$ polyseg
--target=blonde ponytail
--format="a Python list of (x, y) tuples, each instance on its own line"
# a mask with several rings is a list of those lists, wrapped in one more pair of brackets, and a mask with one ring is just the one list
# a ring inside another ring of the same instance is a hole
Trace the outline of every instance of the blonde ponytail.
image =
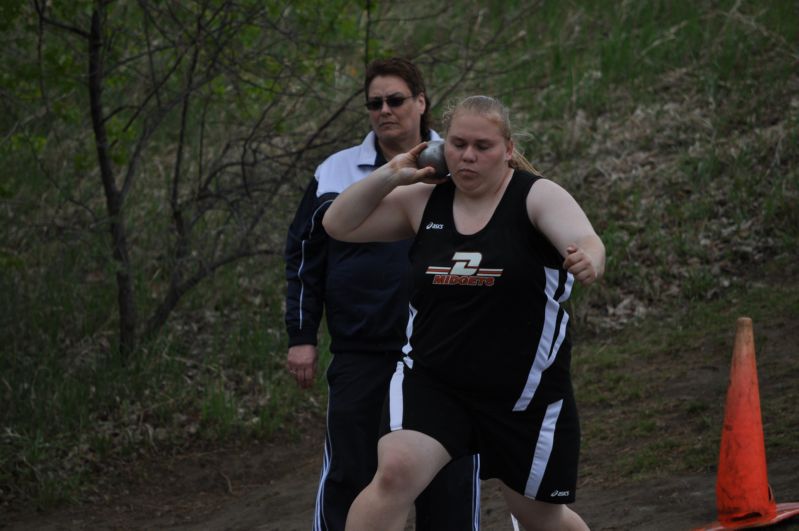
[(535, 168), (526, 158), (523, 154), (514, 147), (511, 160), (509, 162), (509, 166), (514, 169), (526, 171), (535, 175), (541, 177), (543, 176), (540, 171)]

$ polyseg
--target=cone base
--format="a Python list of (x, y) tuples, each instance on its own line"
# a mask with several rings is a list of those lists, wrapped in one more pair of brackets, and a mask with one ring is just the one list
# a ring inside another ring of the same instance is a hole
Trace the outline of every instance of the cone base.
[(767, 527), (799, 515), (799, 503), (790, 502), (788, 503), (777, 504), (776, 509), (776, 515), (764, 518), (757, 518), (747, 521), (743, 521), (731, 524), (723, 524), (717, 521), (702, 527), (693, 529), (692, 531), (721, 531), (731, 529), (743, 529), (763, 527)]

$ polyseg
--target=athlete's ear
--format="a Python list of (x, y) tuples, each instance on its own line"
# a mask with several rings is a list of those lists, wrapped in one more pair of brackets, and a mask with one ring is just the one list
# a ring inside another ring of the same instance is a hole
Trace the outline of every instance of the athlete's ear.
[(508, 140), (506, 146), (506, 150), (504, 160), (505, 162), (509, 162), (512, 160), (514, 151), (514, 143), (512, 139)]

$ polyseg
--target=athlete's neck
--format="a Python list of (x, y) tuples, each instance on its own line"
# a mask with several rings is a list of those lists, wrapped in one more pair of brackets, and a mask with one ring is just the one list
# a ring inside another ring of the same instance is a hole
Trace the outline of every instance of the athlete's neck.
[(501, 178), (492, 186), (485, 189), (479, 194), (467, 194), (456, 188), (453, 205), (453, 212), (456, 228), (462, 234), (473, 234), (485, 227), (493, 215), (507, 187), (513, 172), (513, 168), (508, 168)]

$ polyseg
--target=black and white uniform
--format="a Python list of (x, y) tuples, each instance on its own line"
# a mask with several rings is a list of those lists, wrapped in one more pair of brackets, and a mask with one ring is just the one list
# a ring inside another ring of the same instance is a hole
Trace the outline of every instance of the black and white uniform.
[(383, 421), (383, 430), (411, 429), (427, 433), (442, 443), (453, 457), (480, 451), (482, 478), (498, 477), (514, 490), (530, 498), (551, 503), (571, 503), (575, 498), (580, 432), (570, 375), (569, 316), (560, 305), (569, 297), (574, 277), (562, 268), (563, 257), (531, 223), (526, 210), (526, 198), (537, 177), (516, 170), (486, 227), (472, 235), (459, 234), (453, 220), (454, 183), (449, 182), (436, 186), (429, 199), (411, 251), (412, 289), (404, 361), (397, 364)]
[[(343, 531), (348, 510), (355, 497), (371, 481), (377, 466), (377, 445), (381, 413), (389, 382), (404, 343), (408, 298), (407, 270), (410, 241), (356, 244), (337, 241), (326, 235), (321, 223), (324, 212), (335, 197), (350, 185), (362, 179), (386, 161), (379, 149), (374, 132), (370, 132), (361, 144), (333, 154), (318, 167), (289, 229), (285, 249), (287, 287), (285, 320), (290, 345), (317, 344), (317, 333), (324, 312), (331, 341), (330, 347), (333, 357), (326, 373), (329, 390), (324, 458), (315, 510), (314, 531)], [(427, 531), (449, 530), (454, 531), (479, 529), (479, 459), (469, 456), (451, 464), (416, 501), (416, 529)], [(440, 138), (433, 132), (432, 140)]]

